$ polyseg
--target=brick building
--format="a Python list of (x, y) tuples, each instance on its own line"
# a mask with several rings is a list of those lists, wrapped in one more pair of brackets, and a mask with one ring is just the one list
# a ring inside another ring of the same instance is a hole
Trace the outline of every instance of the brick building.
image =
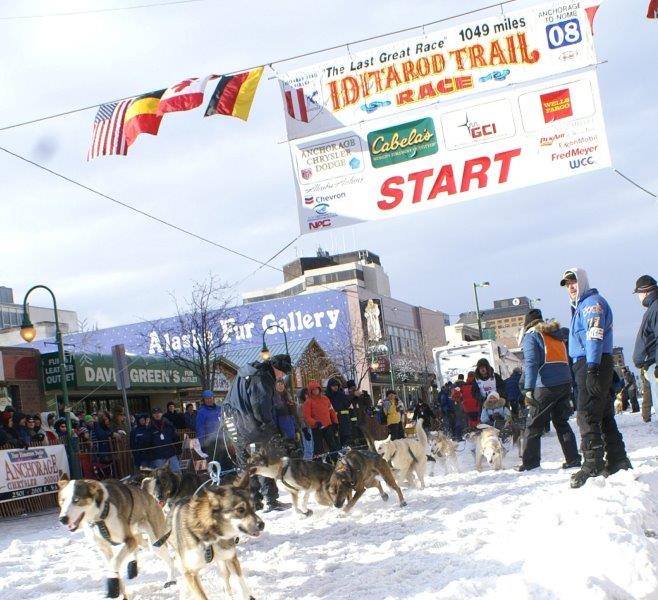
[(27, 348), (0, 347), (0, 407), (10, 403), (18, 410), (31, 414), (46, 410), (45, 399), (40, 380), (39, 359), (39, 351)]

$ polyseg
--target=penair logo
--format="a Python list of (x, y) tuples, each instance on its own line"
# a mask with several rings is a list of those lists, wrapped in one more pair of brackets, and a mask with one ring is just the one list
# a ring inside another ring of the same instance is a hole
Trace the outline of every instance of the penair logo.
[(540, 146), (546, 147), (548, 146), (552, 146), (555, 141), (562, 139), (566, 136), (563, 132), (558, 134), (554, 134), (547, 136), (540, 136)]
[(406, 161), (431, 155), (438, 152), (438, 146), (433, 119), (425, 118), (391, 127), (371, 132), (367, 137), (372, 166), (378, 168), (394, 165)]
[(573, 115), (573, 108), (569, 88), (564, 89), (551, 92), (540, 95), (540, 99), (545, 123), (548, 123), (569, 117)]

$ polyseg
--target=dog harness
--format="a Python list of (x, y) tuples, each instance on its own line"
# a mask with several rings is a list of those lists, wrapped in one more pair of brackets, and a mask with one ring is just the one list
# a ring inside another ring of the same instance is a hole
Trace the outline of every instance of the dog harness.
[[(111, 538), (108, 528), (104, 520), (109, 516), (110, 505), (110, 501), (107, 499), (98, 520), (93, 522), (92, 525), (97, 527), (100, 534), (104, 540), (114, 546), (120, 545), (125, 542), (114, 542)], [(128, 517), (128, 522), (130, 522), (134, 507), (134, 499), (131, 493), (128, 494), (131, 500), (131, 508)]]
[(105, 505), (99, 516), (99, 520), (92, 523), (92, 525), (97, 527), (99, 532), (104, 539), (109, 543), (114, 546), (120, 545), (120, 542), (114, 542), (111, 538), (108, 528), (105, 521), (109, 514), (110, 504), (109, 500), (105, 500)]
[(205, 546), (204, 553), (204, 558), (206, 563), (210, 563), (213, 561), (214, 555), (214, 550), (212, 544)]
[(283, 485), (289, 489), (297, 492), (297, 488), (294, 487), (285, 481), (285, 474), (286, 474), (290, 464), (288, 461), (281, 470), (280, 479)]

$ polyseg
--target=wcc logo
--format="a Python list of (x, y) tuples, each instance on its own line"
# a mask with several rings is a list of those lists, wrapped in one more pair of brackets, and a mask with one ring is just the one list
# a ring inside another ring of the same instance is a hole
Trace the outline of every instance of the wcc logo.
[(569, 88), (563, 89), (539, 95), (545, 123), (550, 123), (568, 117), (573, 116), (573, 108)]

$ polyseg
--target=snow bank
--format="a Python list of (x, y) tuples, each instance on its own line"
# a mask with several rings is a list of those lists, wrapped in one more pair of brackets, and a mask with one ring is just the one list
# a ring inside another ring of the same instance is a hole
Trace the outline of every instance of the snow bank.
[[(505, 459), (506, 471), (473, 471), (473, 458), (468, 448), (459, 454), (462, 473), (429, 477), (426, 490), (404, 490), (410, 506), (400, 509), (395, 502), (383, 503), (375, 491), (369, 491), (347, 518), (332, 509), (313, 506), (317, 513), (307, 520), (289, 512), (265, 515), (267, 535), (241, 543), (240, 557), (250, 586), (259, 600), (372, 598), (377, 600), (490, 598), (521, 599), (577, 598), (581, 600), (658, 598), (657, 548), (658, 423), (644, 424), (638, 414), (618, 417), (635, 470), (591, 481), (578, 491), (569, 489), (569, 473), (559, 469), (562, 459), (554, 432), (543, 439), (543, 469), (520, 474), (509, 469), (518, 461), (511, 452)], [(69, 535), (57, 522), (55, 513), (0, 523), (0, 599), (51, 600), (104, 597), (104, 564), (80, 534)], [(139, 577), (127, 586), (134, 599), (178, 599), (177, 588), (161, 589), (166, 576), (164, 565), (150, 555), (141, 555)], [(222, 586), (216, 574), (206, 570), (204, 583), (216, 598)]]

